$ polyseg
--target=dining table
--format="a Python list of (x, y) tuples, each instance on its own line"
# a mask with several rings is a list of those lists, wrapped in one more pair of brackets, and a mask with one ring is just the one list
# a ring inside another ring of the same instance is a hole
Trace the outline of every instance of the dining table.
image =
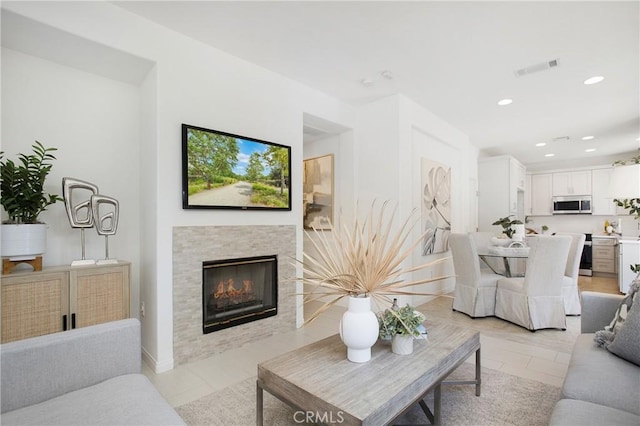
[[(524, 268), (522, 272), (518, 271), (516, 272), (512, 271), (512, 262), (522, 259), (526, 260), (529, 254), (529, 247), (514, 247), (494, 246), (478, 247), (478, 255), (483, 262), (496, 274), (503, 275), (507, 277), (520, 276), (524, 276)], [(497, 267), (496, 262), (492, 262), (492, 259), (496, 259), (503, 265), (504, 269)]]

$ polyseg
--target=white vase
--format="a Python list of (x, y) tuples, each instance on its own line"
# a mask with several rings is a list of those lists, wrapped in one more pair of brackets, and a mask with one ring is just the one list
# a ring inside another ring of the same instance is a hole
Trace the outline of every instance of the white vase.
[(396, 354), (403, 355), (407, 355), (413, 353), (413, 343), (414, 337), (410, 335), (402, 335), (398, 334), (393, 336), (392, 341), (392, 352)]
[(23, 260), (32, 259), (44, 253), (46, 249), (46, 224), (2, 224), (2, 242), (1, 253), (3, 257), (8, 257), (14, 260)]
[(347, 357), (349, 361), (359, 363), (368, 362), (371, 358), (371, 348), (377, 341), (379, 330), (379, 324), (376, 316), (371, 310), (371, 302), (370, 297), (349, 297), (348, 309), (343, 315), (340, 325), (340, 336), (343, 342), (347, 347)]

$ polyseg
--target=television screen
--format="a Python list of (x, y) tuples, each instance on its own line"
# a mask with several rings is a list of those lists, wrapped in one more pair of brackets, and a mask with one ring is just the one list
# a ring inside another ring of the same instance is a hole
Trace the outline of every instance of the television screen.
[(183, 209), (236, 209), (251, 210), (262, 209), (291, 210), (290, 179), (291, 157), (291, 148), (280, 144), (252, 138), (194, 126), (182, 124), (182, 146)]

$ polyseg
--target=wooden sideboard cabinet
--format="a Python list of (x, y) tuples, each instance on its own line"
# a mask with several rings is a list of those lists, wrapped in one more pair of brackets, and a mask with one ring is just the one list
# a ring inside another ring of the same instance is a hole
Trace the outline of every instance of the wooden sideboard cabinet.
[(126, 318), (130, 317), (130, 263), (121, 261), (116, 264), (81, 266), (62, 266), (48, 267), (36, 272), (16, 272), (2, 276), (1, 289), (1, 339), (2, 343)]

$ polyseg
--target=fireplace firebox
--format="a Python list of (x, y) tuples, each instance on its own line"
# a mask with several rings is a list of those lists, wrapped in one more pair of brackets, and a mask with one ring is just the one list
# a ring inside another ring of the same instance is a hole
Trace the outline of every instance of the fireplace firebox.
[(273, 316), (277, 314), (277, 255), (207, 261), (203, 262), (203, 330), (204, 334)]

